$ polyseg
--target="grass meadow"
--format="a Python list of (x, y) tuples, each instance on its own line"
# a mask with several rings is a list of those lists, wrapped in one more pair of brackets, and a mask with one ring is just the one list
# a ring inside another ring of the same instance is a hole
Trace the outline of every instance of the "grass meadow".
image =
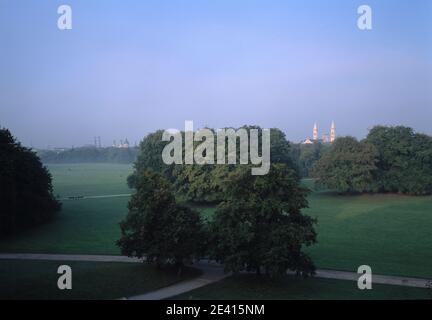
[[(311, 180), (303, 180), (304, 185), (313, 190), (308, 198), (309, 206), (304, 212), (317, 218), (318, 244), (306, 249), (311, 255), (319, 268), (356, 271), (358, 266), (364, 264), (370, 265), (374, 273), (432, 278), (432, 197), (416, 197), (400, 195), (370, 195), (342, 196), (331, 192), (315, 190)], [(120, 235), (118, 223), (123, 219), (127, 212), (128, 197), (70, 200), (63, 201), (63, 209), (55, 221), (13, 237), (0, 240), (0, 252), (54, 253), (119, 254), (119, 250), (115, 244)], [(61, 197), (85, 195), (109, 195), (133, 193), (126, 183), (126, 178), (132, 171), (132, 165), (112, 164), (63, 164), (48, 166), (53, 178), (55, 193)], [(205, 217), (210, 219), (215, 209), (214, 207), (196, 207)]]
[[(83, 254), (121, 254), (115, 242), (120, 236), (119, 222), (126, 216), (127, 210), (128, 197), (69, 200), (62, 201), (62, 210), (53, 222), (25, 232), (16, 236), (0, 240), (0, 252), (46, 253)], [(48, 166), (53, 178), (54, 193), (61, 198), (72, 196), (90, 196), (124, 194), (131, 193), (126, 183), (126, 178), (132, 171), (132, 165), (114, 164), (60, 164)]]
[[(89, 262), (65, 261), (58, 262), (54, 261), (46, 261), (2, 260), (0, 264), (0, 300), (15, 299), (63, 299), (117, 299), (145, 293), (201, 274), (197, 269), (186, 268), (182, 276), (178, 276), (175, 270), (170, 270), (162, 273), (152, 266), (139, 263)], [(57, 272), (58, 265), (69, 265), (72, 269), (72, 290), (58, 290), (57, 285), (58, 276)]]
[[(395, 194), (343, 196), (327, 191), (315, 190), (311, 180), (304, 180), (303, 184), (313, 190), (308, 198), (309, 208), (305, 209), (305, 213), (317, 218), (318, 244), (305, 249), (312, 257), (318, 268), (354, 271), (362, 264), (370, 265), (374, 274), (399, 275), (432, 278), (432, 197), (414, 197)], [(119, 222), (126, 216), (129, 197), (114, 197), (93, 199), (64, 200), (62, 210), (53, 222), (25, 232), (16, 236), (0, 240), (0, 252), (83, 254), (121, 254), (114, 242), (120, 237)], [(125, 194), (132, 193), (126, 183), (126, 178), (132, 171), (132, 165), (110, 164), (62, 164), (48, 166), (52, 174), (55, 194), (62, 198), (70, 196), (91, 196)], [(198, 290), (199, 295), (192, 294), (192, 298), (207, 298), (218, 297), (231, 298), (230, 294), (224, 295), (227, 288), (231, 288), (237, 298), (249, 298), (256, 291), (256, 297), (288, 298), (319, 299), (323, 298), (342, 297), (353, 290), (347, 297), (356, 298), (359, 293), (353, 289), (355, 282), (318, 279), (310, 279), (300, 283), (292, 279), (285, 280), (285, 284), (261, 283), (263, 288), (260, 292), (255, 289), (256, 281), (246, 286), (248, 277), (242, 278), (230, 278), (208, 287), (215, 289), (214, 294), (204, 288)], [(388, 297), (401, 298), (408, 298), (414, 295), (422, 298), (426, 293), (418, 295), (414, 289), (398, 288), (388, 288), (376, 285), (375, 293), (361, 296), (376, 299)], [(134, 268), (129, 265), (109, 265), (82, 263), (77, 263), (78, 268), (84, 274), (91, 274), (93, 268), (108, 272), (130, 273), (124, 268)], [(22, 262), (8, 262), (0, 261), (1, 273), (17, 268)], [(211, 220), (215, 207), (195, 207), (205, 217)], [(36, 275), (43, 271), (36, 271), (44, 263), (28, 261), (24, 263), (35, 267)], [(84, 289), (82, 296), (92, 298), (91, 290)], [(6, 272), (1, 281), (8, 281)], [(287, 286), (294, 289), (286, 291)], [(182, 298), (190, 298), (186, 294)], [(240, 293), (245, 286), (244, 293)]]
[(252, 300), (261, 299), (265, 300), (269, 299), (274, 300), (329, 300), (333, 299), (342, 300), (391, 300), (432, 299), (432, 290), (408, 287), (388, 285), (373, 284), (372, 290), (359, 290), (355, 281), (336, 280), (330, 279), (309, 278), (303, 279), (291, 276), (288, 276), (282, 279), (273, 280), (266, 278), (253, 275), (240, 275), (229, 277), (215, 283), (193, 290), (170, 299), (195, 300)]

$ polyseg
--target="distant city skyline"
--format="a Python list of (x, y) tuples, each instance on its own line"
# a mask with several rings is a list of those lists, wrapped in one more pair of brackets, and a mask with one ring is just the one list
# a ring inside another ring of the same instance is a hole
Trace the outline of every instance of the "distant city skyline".
[(61, 30), (57, 28), (59, 1), (3, 0), (0, 5), (0, 126), (8, 128), (25, 145), (37, 148), (78, 146), (93, 143), (94, 137), (101, 137), (101, 145), (111, 145), (113, 141), (126, 138), (133, 144), (157, 129), (181, 128), (185, 120), (193, 120), (197, 127), (239, 127), (246, 124), (281, 129), (290, 141), (299, 142), (311, 135), (314, 122), (325, 128), (335, 120), (338, 136), (349, 135), (362, 139), (373, 125), (406, 125), (419, 132), (432, 134), (432, 0), (366, 1), (372, 9), (373, 30), (360, 30), (357, 26), (357, 9), (364, 1), (346, 0), (291, 2), (281, 0), (195, 1), (126, 1), (95, 2), (71, 0), (66, 3), (72, 7), (73, 30)]

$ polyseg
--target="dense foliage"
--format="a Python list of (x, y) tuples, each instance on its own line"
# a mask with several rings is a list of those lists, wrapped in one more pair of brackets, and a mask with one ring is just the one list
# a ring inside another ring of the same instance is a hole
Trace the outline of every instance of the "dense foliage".
[[(162, 162), (162, 151), (168, 142), (162, 140), (162, 129), (146, 136), (140, 144), (140, 151), (135, 166), (135, 171), (128, 179), (130, 187), (134, 187), (136, 176), (147, 170), (151, 170), (161, 173), (170, 181), (174, 184), (177, 197), (184, 201), (202, 203), (217, 203), (223, 200), (223, 184), (229, 173), (234, 170), (235, 165), (199, 165), (195, 164), (173, 165), (167, 165)], [(271, 129), (270, 145), (270, 155), (272, 163), (284, 163), (291, 167), (294, 167), (291, 155), (291, 148), (289, 143), (286, 139), (284, 133), (278, 129)], [(252, 129), (261, 129), (257, 126), (243, 126), (248, 132)], [(239, 139), (237, 139), (237, 159), (239, 156)], [(259, 150), (261, 150), (261, 138), (259, 135)], [(183, 146), (183, 156), (184, 154), (184, 144)], [(228, 152), (227, 147), (224, 151)]]
[(0, 129), (0, 236), (15, 233), (21, 229), (37, 225), (43, 223), (52, 219), (56, 212), (60, 210), (60, 205), (54, 197), (52, 191), (51, 176), (47, 169), (43, 166), (35, 153), (31, 150), (22, 146), (11, 134), (8, 129)]
[(44, 150), (39, 150), (37, 153), (43, 163), (131, 163), (136, 160), (138, 152), (138, 148), (118, 148), (110, 147), (106, 148), (84, 147), (74, 148), (62, 151)]
[(314, 274), (315, 266), (307, 255), (301, 249), (316, 242), (316, 233), (313, 227), (315, 220), (308, 216), (301, 213), (301, 209), (307, 207), (306, 190), (299, 187), (298, 180), (296, 172), (285, 164), (276, 164), (271, 166), (269, 174), (262, 176), (254, 176), (250, 174), (250, 166), (238, 166), (236, 170), (231, 173), (225, 182), (224, 193), (224, 200), (218, 207), (210, 226), (212, 258), (224, 264), (227, 271), (238, 272), (245, 270), (260, 273), (262, 270), (269, 275), (283, 275), (288, 269), (304, 275)]
[(417, 195), (432, 194), (432, 137), (422, 134), (415, 133), (411, 128), (400, 126), (393, 127), (377, 126), (371, 129), (366, 139), (360, 142), (351, 137), (338, 138), (327, 153), (316, 163), (313, 169), (313, 176), (317, 178), (317, 182), (333, 189), (343, 192), (393, 192)]
[[(213, 258), (225, 264), (227, 270), (236, 272), (243, 270), (263, 271), (272, 275), (282, 274), (289, 269), (305, 275), (313, 274), (314, 266), (310, 259), (302, 250), (303, 246), (312, 245), (316, 240), (313, 219), (301, 213), (301, 209), (307, 206), (305, 190), (299, 187), (299, 174), (292, 160), (291, 148), (283, 133), (277, 129), (271, 129), (270, 154), (272, 164), (269, 174), (262, 176), (255, 176), (251, 174), (252, 165), (215, 164), (197, 165), (165, 165), (162, 160), (162, 152), (167, 142), (162, 140), (162, 130), (157, 131), (147, 136), (140, 144), (140, 153), (135, 164), (135, 171), (128, 179), (129, 185), (137, 190), (129, 205), (130, 210), (127, 219), (121, 224), (122, 236), (118, 243), (121, 247), (123, 254), (149, 257), (150, 261), (171, 260), (180, 261), (186, 257), (191, 257), (205, 251)], [(204, 232), (196, 212), (176, 204), (175, 198), (187, 202), (219, 203), (217, 212), (209, 225), (203, 226), (210, 232)], [(250, 129), (261, 129), (254, 126), (243, 126), (250, 136)], [(239, 139), (237, 139), (236, 157), (239, 164)], [(185, 152), (183, 143), (182, 151), (183, 157)], [(263, 140), (259, 137), (259, 144)]]
[(166, 165), (163, 161), (162, 156), (162, 152), (164, 148), (168, 142), (162, 140), (163, 130), (158, 130), (153, 133), (148, 134), (140, 143), (138, 155), (136, 160), (134, 164), (134, 172), (128, 177), (128, 181), (129, 187), (134, 188), (136, 187), (136, 183), (137, 177), (146, 171), (152, 171), (160, 173), (166, 177), (169, 181), (173, 182), (172, 172), (175, 166), (171, 165)]
[(375, 170), (377, 169), (375, 165), (376, 162), (377, 152), (374, 146), (368, 143), (362, 142), (358, 142), (354, 137), (344, 137), (336, 139), (331, 147), (330, 151), (324, 155), (321, 159), (317, 161), (313, 169), (312, 174), (317, 179), (316, 182), (332, 189), (336, 189), (340, 192), (344, 192), (348, 193), (369, 191), (373, 182)]
[(291, 146), (291, 152), (293, 160), (298, 169), (299, 173), (302, 178), (306, 178), (311, 176), (312, 169), (315, 163), (330, 149), (331, 145), (330, 143), (316, 142), (312, 144), (301, 144), (303, 143), (295, 144), (293, 143)]
[(160, 266), (167, 263), (174, 263), (181, 267), (185, 259), (190, 259), (198, 254), (203, 242), (203, 227), (199, 213), (188, 208), (177, 204), (174, 197), (172, 186), (161, 174), (150, 171), (146, 171), (136, 177), (135, 183), (136, 191), (128, 204), (129, 212), (125, 220), (120, 223), (122, 236), (117, 243), (121, 249), (122, 254), (137, 257), (145, 257), (147, 262), (155, 262)]
[(432, 137), (422, 134), (416, 133), (410, 128), (401, 126), (391, 127), (377, 126), (371, 129), (366, 139), (367, 142), (373, 144), (378, 151), (377, 164), (378, 169), (372, 187), (373, 191), (384, 192), (396, 192), (419, 195), (432, 193)]

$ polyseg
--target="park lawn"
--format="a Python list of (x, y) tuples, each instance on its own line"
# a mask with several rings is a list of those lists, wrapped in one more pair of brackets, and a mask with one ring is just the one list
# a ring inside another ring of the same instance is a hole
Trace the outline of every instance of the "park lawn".
[[(432, 196), (419, 197), (389, 194), (344, 196), (329, 192), (314, 191), (308, 196), (309, 207), (302, 212), (318, 219), (316, 227), (318, 235), (318, 243), (305, 249), (310, 255), (318, 268), (352, 271), (356, 272), (360, 265), (369, 265), (375, 274), (400, 275), (418, 277), (432, 278)], [(200, 209), (205, 217), (210, 218), (216, 208), (204, 207)], [(307, 181), (308, 187), (313, 186)]]
[(133, 192), (127, 185), (127, 176), (133, 172), (133, 166), (129, 164), (117, 164), (99, 163), (91, 164), (51, 164), (46, 165), (53, 177), (54, 194), (61, 197), (76, 196), (92, 196), (105, 195), (128, 194)]
[(263, 276), (259, 277), (252, 275), (236, 275), (174, 297), (171, 299), (194, 300), (253, 300), (260, 299), (265, 300), (269, 299), (280, 300), (285, 300), (289, 299), (296, 300), (306, 300), (310, 299), (317, 300), (335, 299), (350, 300), (378, 300), (383, 299), (387, 300), (394, 299), (400, 300), (417, 299), (432, 299), (432, 289), (427, 289), (387, 285), (373, 284), (372, 290), (359, 290), (355, 281), (336, 280), (330, 279), (309, 278), (303, 279), (292, 276), (288, 276), (282, 279), (272, 280)]
[[(399, 195), (374, 195), (342, 196), (332, 193), (315, 190), (308, 197), (310, 207), (303, 212), (317, 218), (318, 244), (305, 249), (312, 257), (318, 268), (357, 271), (358, 266), (365, 264), (370, 265), (375, 274), (389, 274), (432, 278), (432, 197), (414, 197)], [(63, 210), (53, 222), (27, 231), (20, 235), (0, 240), (0, 252), (108, 254), (120, 254), (115, 242), (120, 236), (119, 222), (126, 216), (128, 197), (118, 198), (87, 199), (63, 201)], [(48, 166), (53, 175), (55, 191), (63, 196), (74, 195), (95, 195), (132, 193), (133, 191), (127, 188), (125, 180), (132, 167), (128, 165), (108, 164), (62, 164)], [(210, 219), (214, 213), (215, 208), (210, 206), (196, 206), (204, 217)], [(311, 179), (302, 182), (309, 188), (314, 188)]]
[[(191, 268), (186, 268), (182, 276), (177, 276), (175, 270), (159, 271), (153, 266), (141, 263), (88, 262), (9, 260), (0, 260), (0, 299), (116, 299), (140, 294), (155, 290), (189, 278), (195, 277), (200, 274), (199, 270)], [(72, 290), (58, 290), (57, 281), (60, 276), (56, 271), (60, 265), (69, 265), (72, 270)]]
[[(62, 200), (62, 210), (52, 222), (43, 225), (23, 232), (17, 235), (0, 240), (0, 252), (50, 253), (69, 254), (121, 254), (119, 249), (114, 243), (120, 236), (119, 222), (127, 215), (128, 197), (69, 200)], [(132, 166), (123, 164), (51, 164), (47, 166), (53, 178), (54, 193), (62, 198), (69, 196), (87, 196), (125, 194), (133, 192), (126, 184), (126, 178), (132, 171)]]
[(399, 195), (372, 195), (342, 196), (324, 192), (314, 192), (309, 197), (309, 208), (303, 212), (317, 219), (318, 244), (306, 249), (319, 268), (355, 271), (361, 265), (369, 265), (374, 273), (378, 274), (399, 275), (432, 278), (432, 197), (415, 197)]
[(56, 218), (51, 222), (23, 232), (17, 235), (0, 240), (0, 252), (41, 253), (76, 254), (121, 254), (119, 249), (114, 242), (120, 238), (120, 231), (119, 222), (127, 215), (127, 205), (129, 198), (125, 197), (122, 198), (84, 199), (63, 201), (63, 208)]

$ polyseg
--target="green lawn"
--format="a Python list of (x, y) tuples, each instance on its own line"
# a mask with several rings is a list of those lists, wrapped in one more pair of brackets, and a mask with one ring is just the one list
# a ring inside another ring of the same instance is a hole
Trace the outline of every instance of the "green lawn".
[[(362, 264), (370, 265), (374, 273), (402, 275), (432, 278), (432, 197), (413, 197), (398, 195), (374, 195), (344, 196), (316, 190), (309, 197), (309, 208), (304, 212), (318, 219), (318, 244), (307, 249), (318, 267), (354, 271)], [(128, 198), (86, 199), (63, 202), (63, 210), (54, 222), (34, 229), (17, 236), (0, 240), (0, 252), (111, 254), (120, 254), (115, 242), (120, 236), (119, 223), (126, 215)], [(131, 193), (125, 182), (127, 176), (132, 170), (131, 165), (105, 164), (67, 164), (48, 166), (53, 175), (55, 192), (62, 196), (75, 195), (97, 195)], [(214, 207), (196, 207), (205, 217), (210, 218), (214, 212)], [(313, 188), (312, 180), (304, 180), (306, 186)]]
[[(63, 207), (57, 218), (52, 222), (30, 230), (18, 235), (0, 240), (0, 252), (56, 253), (70, 254), (74, 253), (91, 254), (119, 254), (120, 252), (115, 242), (120, 236), (119, 222), (126, 216), (129, 197), (115, 198), (69, 200), (63, 201)], [(133, 191), (127, 187), (126, 178), (132, 171), (132, 165), (112, 164), (60, 164), (48, 166), (53, 178), (54, 192), (62, 197), (74, 195), (106, 195), (132, 193)]]
[(303, 212), (318, 218), (317, 230), (318, 234), (318, 243), (314, 246), (307, 249), (318, 267), (335, 269), (356, 271), (358, 266), (363, 264), (370, 265), (374, 273), (412, 276), (432, 278), (432, 197), (413, 197), (398, 195), (375, 195), (341, 196), (328, 193), (317, 193), (310, 194), (309, 201), (310, 208)]
[(53, 177), (54, 193), (63, 197), (85, 195), (89, 196), (100, 195), (105, 195), (124, 194), (131, 193), (131, 189), (128, 188), (126, 181), (128, 175), (132, 173), (133, 169), (132, 165), (122, 164), (109, 164), (99, 163), (97, 164), (51, 164), (47, 166)]
[(374, 284), (372, 290), (358, 290), (356, 282), (352, 281), (336, 280), (312, 278), (303, 279), (294, 277), (287, 277), (283, 279), (273, 280), (264, 277), (258, 278), (254, 275), (241, 275), (230, 277), (220, 281), (191, 291), (172, 298), (173, 299), (199, 299), (203, 300), (234, 299), (246, 300), (263, 299), (274, 299), (278, 300), (287, 299), (351, 299), (428, 299), (432, 299), (432, 289), (426, 289), (396, 286)]
[(120, 230), (119, 223), (127, 213), (127, 207), (128, 198), (107, 198), (103, 199), (88, 199), (72, 201), (64, 201), (62, 210), (56, 219), (52, 222), (27, 231), (15, 236), (0, 240), (0, 252), (50, 253), (58, 253), (71, 254), (75, 253), (90, 254), (120, 254), (119, 248), (115, 245), (115, 241), (120, 238)]
[[(174, 271), (159, 272), (152, 266), (139, 263), (80, 262), (46, 261), (1, 260), (0, 265), (0, 299), (116, 299), (127, 296), (131, 296), (148, 292), (174, 283), (185, 279), (197, 276), (199, 271), (188, 267), (182, 276), (178, 277)], [(58, 290), (57, 285), (58, 276), (57, 270), (60, 265), (69, 265), (72, 269), (72, 290)]]
[[(370, 265), (374, 273), (380, 274), (399, 275), (432, 278), (432, 197), (416, 197), (400, 195), (369, 195), (343, 196), (328, 192), (313, 191), (308, 197), (309, 207), (303, 212), (318, 219), (316, 227), (318, 234), (318, 243), (306, 249), (311, 255), (318, 268), (323, 268), (352, 271), (356, 272), (358, 267), (363, 264)], [(210, 217), (214, 212), (214, 208), (204, 207), (200, 209), (206, 217)], [(304, 181), (305, 186), (313, 188), (311, 181)]]

